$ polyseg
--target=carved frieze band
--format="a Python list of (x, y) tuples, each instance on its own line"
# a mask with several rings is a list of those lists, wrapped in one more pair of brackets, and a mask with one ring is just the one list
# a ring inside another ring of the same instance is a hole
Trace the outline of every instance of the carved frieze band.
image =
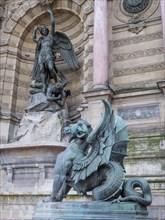
[[(114, 91), (117, 93), (121, 91), (129, 91), (129, 93), (131, 88), (131, 91), (139, 91), (140, 88), (140, 90), (145, 89), (157, 89), (157, 85), (155, 79), (151, 80), (151, 79), (143, 81), (143, 80), (142, 76), (141, 79), (142, 81), (136, 82), (138, 81), (130, 83), (120, 84), (119, 83), (114, 85), (113, 86)], [(120, 83), (124, 83), (123, 81)]]
[(165, 64), (164, 62), (160, 62), (158, 63), (143, 65), (135, 66), (137, 67), (128, 68), (122, 69), (124, 68), (119, 69), (119, 68), (114, 69), (114, 76), (120, 76), (129, 75), (142, 73), (151, 72), (163, 70), (165, 69)]
[(126, 38), (114, 41), (113, 42), (113, 47), (120, 47), (122, 46), (134, 44), (144, 42), (150, 41), (158, 39), (162, 39), (163, 37), (162, 32), (158, 32), (154, 33), (146, 35), (137, 36), (130, 38)]
[(115, 62), (120, 61), (131, 59), (143, 57), (152, 56), (159, 54), (163, 54), (164, 52), (164, 51), (163, 47), (158, 47), (160, 48), (153, 48), (145, 50), (136, 51), (132, 53), (126, 53), (122, 54), (114, 55), (114, 60)]
[(160, 116), (160, 112), (159, 105), (155, 104), (151, 104), (153, 105), (143, 106), (128, 107), (120, 108), (118, 110), (118, 115), (122, 117), (125, 120), (133, 120), (142, 119), (159, 118)]

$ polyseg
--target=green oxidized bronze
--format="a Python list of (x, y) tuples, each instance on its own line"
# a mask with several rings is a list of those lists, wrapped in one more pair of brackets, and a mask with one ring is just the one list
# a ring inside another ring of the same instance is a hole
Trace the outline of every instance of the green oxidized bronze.
[[(127, 148), (128, 138), (127, 129), (121, 117), (115, 115), (109, 104), (103, 100), (105, 111), (97, 128), (93, 130), (89, 123), (83, 120), (80, 120), (76, 123), (70, 125), (64, 129), (65, 134), (70, 134), (70, 140), (66, 150), (57, 156), (54, 172), (55, 172), (53, 186), (53, 191), (51, 197), (51, 202), (57, 202), (61, 201), (65, 198), (72, 187), (80, 194), (85, 194), (90, 191), (92, 191), (94, 200), (101, 201), (109, 201), (113, 202), (128, 201), (135, 201), (142, 205), (147, 206), (151, 204), (151, 191), (148, 182), (141, 178), (130, 178), (127, 182), (125, 179), (125, 170), (123, 164), (123, 160), (127, 153)], [(136, 192), (135, 188), (139, 186), (143, 193)]]
[(126, 12), (131, 13), (138, 13), (142, 11), (149, 5), (150, 1), (151, 0), (123, 0), (123, 8)]

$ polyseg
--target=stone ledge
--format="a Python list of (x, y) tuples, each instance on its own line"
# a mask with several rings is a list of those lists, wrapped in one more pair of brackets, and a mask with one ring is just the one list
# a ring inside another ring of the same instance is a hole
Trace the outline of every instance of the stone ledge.
[(84, 201), (86, 202), (74, 201), (70, 201), (68, 202), (64, 202), (46, 203), (42, 203), (37, 206), (37, 210), (33, 218), (31, 219), (36, 220), (94, 220), (92, 219), (99, 220), (133, 220), (138, 220), (142, 219), (145, 220), (149, 220), (148, 215), (147, 208), (140, 205), (136, 203), (127, 202), (119, 203), (115, 203), (111, 204), (110, 202), (88, 201), (90, 202)]

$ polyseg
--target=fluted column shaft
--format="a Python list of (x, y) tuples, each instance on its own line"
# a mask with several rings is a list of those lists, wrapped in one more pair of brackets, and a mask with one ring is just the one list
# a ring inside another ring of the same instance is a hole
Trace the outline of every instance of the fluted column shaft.
[(108, 9), (107, 0), (95, 0), (94, 3), (94, 48), (93, 67), (93, 89), (100, 88), (108, 88), (109, 82), (109, 74), (108, 55), (109, 52), (108, 47)]

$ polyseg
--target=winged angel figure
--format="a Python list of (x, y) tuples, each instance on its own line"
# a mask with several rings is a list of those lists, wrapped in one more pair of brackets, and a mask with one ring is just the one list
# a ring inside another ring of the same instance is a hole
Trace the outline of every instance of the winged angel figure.
[[(52, 10), (50, 8), (47, 10), (50, 16), (51, 26), (50, 32), (49, 34), (49, 29), (44, 25), (35, 27), (33, 33), (33, 41), (37, 43), (35, 54), (35, 60), (32, 73), (32, 79), (36, 81), (37, 82), (42, 82), (43, 88), (43, 92), (45, 93), (47, 88), (47, 84), (52, 77), (56, 83), (57, 81), (57, 77), (59, 77), (62, 81), (62, 77), (56, 66), (55, 67), (56, 52), (60, 52), (61, 56), (69, 66), (70, 67), (75, 70), (79, 68), (79, 64), (78, 59), (77, 59), (71, 42), (67, 35), (63, 32), (55, 31), (55, 18), (54, 18)], [(37, 41), (37, 36), (36, 34), (37, 30), (40, 32), (41, 36)]]
[[(81, 120), (74, 124), (72, 124), (65, 128), (65, 133), (71, 135), (70, 141), (64, 152), (60, 153), (57, 157), (54, 171), (55, 173), (53, 187), (53, 191), (51, 197), (52, 202), (62, 201), (66, 196), (72, 187), (79, 193), (85, 194), (90, 191), (92, 191), (94, 200), (111, 201), (119, 200), (116, 201), (123, 201), (130, 200), (138, 202), (143, 205), (149, 205), (151, 202), (151, 194), (149, 184), (142, 178), (132, 178), (125, 182), (125, 170), (123, 164), (123, 160), (127, 153), (127, 146), (128, 140), (127, 129), (121, 117), (115, 115), (109, 104), (104, 100), (103, 100), (105, 111), (98, 126), (94, 131), (87, 121)], [(143, 191), (142, 195), (134, 190), (135, 187), (140, 187)], [(123, 198), (118, 199), (119, 195)]]

